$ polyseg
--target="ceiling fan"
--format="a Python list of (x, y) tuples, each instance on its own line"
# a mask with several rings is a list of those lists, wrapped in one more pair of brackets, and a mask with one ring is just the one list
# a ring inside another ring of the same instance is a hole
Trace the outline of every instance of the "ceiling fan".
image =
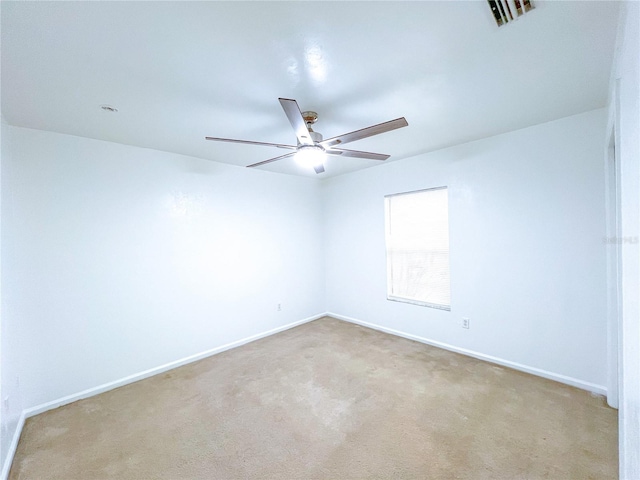
[(408, 126), (406, 119), (402, 117), (324, 140), (320, 133), (313, 131), (312, 126), (317, 120), (318, 116), (316, 112), (310, 111), (301, 112), (296, 101), (292, 99), (279, 98), (280, 103), (297, 137), (297, 145), (290, 145), (211, 137), (205, 137), (206, 140), (268, 146), (292, 150), (292, 152), (250, 165), (246, 167), (255, 167), (263, 165), (290, 157), (294, 157), (302, 163), (313, 167), (317, 174), (324, 172), (324, 161), (327, 155), (351, 157), (385, 161), (390, 155), (350, 150), (335, 147), (351, 142), (403, 127)]

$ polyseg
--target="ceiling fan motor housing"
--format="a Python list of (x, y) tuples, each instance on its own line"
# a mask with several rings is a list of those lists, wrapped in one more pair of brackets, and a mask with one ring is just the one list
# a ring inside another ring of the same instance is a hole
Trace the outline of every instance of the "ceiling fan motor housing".
[(310, 135), (315, 144), (317, 144), (323, 140), (323, 135), (310, 129)]

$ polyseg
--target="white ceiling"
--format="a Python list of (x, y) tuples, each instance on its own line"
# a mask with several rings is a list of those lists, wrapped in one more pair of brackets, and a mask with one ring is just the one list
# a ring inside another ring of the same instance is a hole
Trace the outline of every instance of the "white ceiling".
[[(2, 114), (9, 124), (158, 149), (243, 166), (287, 153), (275, 148), (204, 141), (206, 135), (295, 145), (295, 137), (277, 97), (296, 98), (302, 110), (316, 110), (320, 117), (314, 128), (327, 138), (403, 116), (410, 126), (350, 144), (346, 148), (391, 154), (387, 162), (598, 108), (606, 104), (619, 4), (612, 1), (534, 1), (536, 9), (498, 29), (485, 0), (466, 2), (25, 2), (2, 1)], [(291, 158), (260, 167), (265, 170), (324, 178), (381, 164), (373, 160), (331, 157), (322, 175), (301, 168)], [(101, 111), (101, 103), (118, 107), (118, 114)]]

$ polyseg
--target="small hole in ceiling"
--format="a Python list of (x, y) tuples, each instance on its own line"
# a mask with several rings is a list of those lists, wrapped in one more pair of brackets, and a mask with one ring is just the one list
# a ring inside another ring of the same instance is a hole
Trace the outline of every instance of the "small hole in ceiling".
[(110, 105), (109, 105), (103, 104), (105, 105), (100, 105), (100, 108), (105, 111), (109, 112), (114, 113), (118, 112), (118, 109)]

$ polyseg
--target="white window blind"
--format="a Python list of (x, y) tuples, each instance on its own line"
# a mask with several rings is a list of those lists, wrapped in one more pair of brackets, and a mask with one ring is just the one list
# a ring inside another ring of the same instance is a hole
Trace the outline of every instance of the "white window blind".
[(448, 221), (448, 191), (446, 187), (385, 196), (386, 223), (387, 281), (387, 299), (450, 310), (449, 230)]

